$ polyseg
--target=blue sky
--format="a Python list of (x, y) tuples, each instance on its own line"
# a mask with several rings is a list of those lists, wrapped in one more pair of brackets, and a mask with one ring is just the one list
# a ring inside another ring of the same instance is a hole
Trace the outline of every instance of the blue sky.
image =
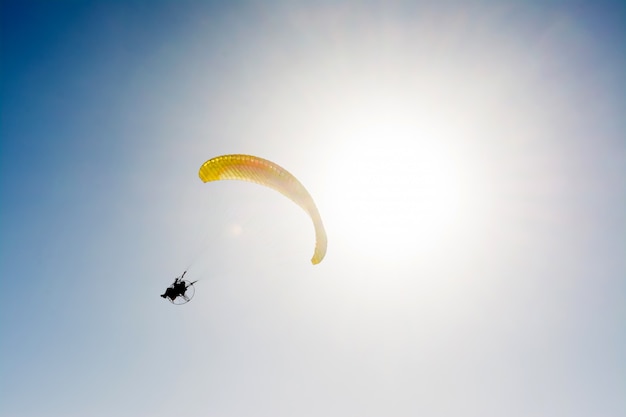
[[(620, 1), (314, 2), (68, 1), (2, 1), (0, 17), (0, 288), (6, 297), (0, 308), (0, 414), (10, 416), (347, 416), (621, 416), (626, 414), (626, 196), (625, 7)], [(311, 266), (314, 231), (305, 213), (279, 194), (252, 184), (230, 182), (202, 184), (196, 172), (205, 160), (224, 153), (249, 153), (273, 160), (297, 176), (315, 198), (329, 234), (328, 255), (320, 265)], [(173, 307), (157, 295), (188, 267), (190, 279), (198, 279), (194, 301)]]

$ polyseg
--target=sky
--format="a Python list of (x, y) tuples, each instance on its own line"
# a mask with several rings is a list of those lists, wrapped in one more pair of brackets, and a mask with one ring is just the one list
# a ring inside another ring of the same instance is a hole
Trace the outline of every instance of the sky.
[[(403, 416), (616, 417), (626, 415), (626, 53), (626, 6), (620, 1), (204, 1), (0, 1), (0, 292), (6, 296), (0, 306), (0, 415), (16, 417), (96, 416)], [(321, 264), (311, 265), (315, 237), (311, 221), (301, 209), (277, 192), (254, 184), (230, 181), (203, 184), (196, 173), (206, 159), (229, 153), (253, 154), (274, 161), (294, 174), (314, 197), (326, 227), (329, 251)], [(197, 292), (191, 302), (177, 307), (158, 296), (185, 269)]]

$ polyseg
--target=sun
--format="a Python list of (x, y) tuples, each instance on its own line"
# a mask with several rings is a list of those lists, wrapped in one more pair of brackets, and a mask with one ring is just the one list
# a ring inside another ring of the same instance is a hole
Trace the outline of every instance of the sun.
[(327, 188), (332, 208), (325, 216), (339, 236), (342, 246), (359, 255), (386, 261), (406, 261), (418, 256), (428, 256), (437, 250), (445, 250), (445, 245), (459, 235), (461, 214), (470, 205), (468, 178), (461, 159), (452, 145), (455, 132), (444, 126), (420, 124), (403, 117), (403, 109), (387, 106), (383, 112), (380, 108), (363, 111), (335, 126), (335, 143)]

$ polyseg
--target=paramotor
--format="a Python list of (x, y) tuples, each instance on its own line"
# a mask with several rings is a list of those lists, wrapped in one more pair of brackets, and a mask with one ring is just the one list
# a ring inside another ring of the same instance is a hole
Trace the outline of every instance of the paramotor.
[(193, 284), (198, 281), (191, 282), (183, 279), (186, 272), (186, 270), (181, 276), (176, 278), (172, 284), (165, 290), (164, 294), (161, 294), (161, 297), (169, 300), (172, 304), (179, 305), (185, 304), (190, 301), (193, 297), (195, 293), (195, 288)]

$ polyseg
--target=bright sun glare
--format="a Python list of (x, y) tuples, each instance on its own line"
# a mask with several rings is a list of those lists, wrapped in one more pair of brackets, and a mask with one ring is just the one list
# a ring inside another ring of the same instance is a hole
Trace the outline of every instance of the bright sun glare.
[(359, 109), (358, 114), (336, 125), (335, 157), (331, 168), (332, 178), (328, 188), (333, 206), (332, 213), (326, 213), (327, 220), (341, 236), (349, 247), (363, 255), (389, 261), (408, 260), (417, 255), (427, 255), (444, 248), (446, 242), (458, 236), (461, 213), (470, 203), (468, 178), (464, 176), (462, 163), (451, 147), (451, 137), (455, 132), (431, 122), (429, 126), (417, 127), (418, 123), (402, 118), (405, 109), (386, 104), (385, 108)]

